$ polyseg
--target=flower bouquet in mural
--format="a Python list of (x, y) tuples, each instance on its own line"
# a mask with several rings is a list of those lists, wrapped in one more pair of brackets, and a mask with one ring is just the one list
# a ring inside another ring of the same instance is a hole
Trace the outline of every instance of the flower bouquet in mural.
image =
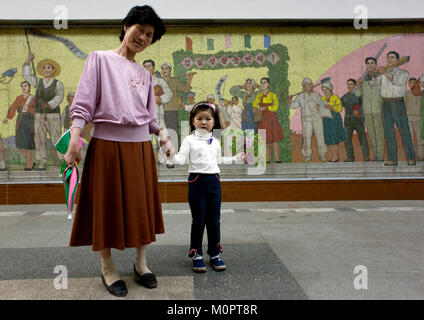
[[(255, 135), (253, 130), (248, 130), (244, 131), (240, 130), (232, 129), (221, 132), (223, 137), (230, 136), (235, 137), (235, 141), (230, 142), (231, 146), (232, 154), (236, 154), (241, 151), (245, 152), (246, 156), (246, 161), (248, 165), (254, 165), (257, 167), (266, 168), (266, 148), (265, 142), (266, 136), (260, 133)], [(222, 150), (224, 147), (222, 145)]]
[[(65, 161), (62, 161), (61, 174), (64, 184), (66, 201), (67, 209), (67, 216), (68, 220), (72, 220), (72, 212), (76, 193), (79, 179), (79, 173), (78, 169), (77, 162), (71, 167), (68, 166)], [(69, 144), (71, 135), (69, 130), (64, 133), (55, 145), (56, 149), (62, 154), (66, 154)], [(83, 140), (79, 137), (79, 148), (81, 148), (83, 144)]]

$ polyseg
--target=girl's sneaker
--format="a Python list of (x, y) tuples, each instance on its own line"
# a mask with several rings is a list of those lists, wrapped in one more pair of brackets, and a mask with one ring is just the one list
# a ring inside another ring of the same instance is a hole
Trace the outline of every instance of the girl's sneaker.
[(212, 257), (210, 259), (210, 264), (213, 268), (214, 270), (218, 272), (226, 270), (226, 266), (224, 262), (220, 259), (219, 254), (218, 256)]
[(206, 266), (205, 264), (202, 256), (196, 254), (193, 258), (193, 265), (192, 270), (195, 272), (200, 273), (204, 273), (206, 270)]

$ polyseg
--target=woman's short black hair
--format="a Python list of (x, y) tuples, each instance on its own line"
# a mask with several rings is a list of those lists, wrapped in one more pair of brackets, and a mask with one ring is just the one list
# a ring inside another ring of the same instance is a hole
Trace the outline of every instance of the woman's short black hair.
[(203, 102), (200, 102), (195, 105), (190, 113), (189, 120), (190, 122), (190, 126), (192, 133), (195, 129), (193, 122), (194, 118), (198, 112), (203, 111), (210, 110), (212, 113), (214, 120), (214, 125), (213, 130), (217, 129), (221, 129), (221, 127), (219, 119), (219, 110), (217, 106), (215, 106), (215, 111), (210, 107), (210, 103), (206, 101), (201, 101)]
[(152, 41), (152, 44), (159, 40), (166, 31), (166, 28), (162, 20), (156, 13), (153, 8), (147, 5), (142, 6), (135, 6), (128, 12), (127, 16), (123, 19), (122, 24), (121, 30), (120, 41), (123, 41), (125, 34), (124, 26), (130, 27), (135, 24), (148, 24), (154, 27), (154, 33)]

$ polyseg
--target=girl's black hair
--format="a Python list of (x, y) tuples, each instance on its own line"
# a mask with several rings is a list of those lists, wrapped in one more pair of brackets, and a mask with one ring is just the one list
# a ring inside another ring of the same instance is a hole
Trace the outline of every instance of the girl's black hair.
[(210, 110), (212, 113), (214, 120), (214, 125), (213, 130), (217, 129), (221, 130), (221, 127), (219, 119), (219, 110), (217, 106), (215, 106), (215, 111), (210, 107), (208, 102), (207, 101), (203, 101), (198, 103), (193, 107), (193, 108), (189, 116), (190, 126), (192, 133), (195, 129), (193, 122), (194, 118), (198, 112), (203, 111)]
[(121, 30), (120, 41), (123, 41), (125, 34), (124, 26), (130, 27), (135, 24), (148, 24), (154, 27), (154, 33), (152, 41), (152, 44), (159, 40), (166, 31), (166, 28), (162, 20), (156, 13), (153, 8), (147, 5), (141, 6), (135, 6), (128, 12), (127, 16), (123, 19), (122, 24)]

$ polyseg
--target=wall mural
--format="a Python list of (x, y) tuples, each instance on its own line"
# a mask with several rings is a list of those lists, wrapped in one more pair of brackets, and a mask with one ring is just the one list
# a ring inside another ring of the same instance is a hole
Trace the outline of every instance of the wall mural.
[[(248, 141), (243, 138), (246, 133), (256, 138), (249, 162), (252, 166), (262, 160), (268, 169), (261, 174), (274, 178), (412, 176), (422, 176), (424, 155), (423, 87), (424, 83), (424, 34), (418, 32), (418, 26), (371, 27), (368, 31), (358, 31), (348, 27), (232, 27), (200, 28), (171, 28), (163, 39), (135, 58), (154, 76), (159, 125), (179, 133), (172, 141), (177, 145), (188, 132), (188, 114), (196, 101), (207, 100), (217, 104), (222, 114), (222, 140), (229, 139), (222, 149), (229, 154)], [(102, 29), (93, 27), (64, 30), (27, 28), (0, 29), (0, 46), (3, 57), (0, 61), (0, 182), (57, 180), (63, 155), (54, 151), (53, 144), (70, 126), (69, 110), (87, 54), (94, 50), (110, 50), (118, 45), (119, 28)], [(157, 151), (159, 177), (177, 178), (186, 173), (186, 168), (175, 168)], [(239, 165), (231, 165), (225, 169), (229, 177), (244, 177)], [(89, 123), (83, 131), (84, 153), (93, 132), (93, 125)], [(152, 139), (153, 146), (157, 147), (157, 141)]]

